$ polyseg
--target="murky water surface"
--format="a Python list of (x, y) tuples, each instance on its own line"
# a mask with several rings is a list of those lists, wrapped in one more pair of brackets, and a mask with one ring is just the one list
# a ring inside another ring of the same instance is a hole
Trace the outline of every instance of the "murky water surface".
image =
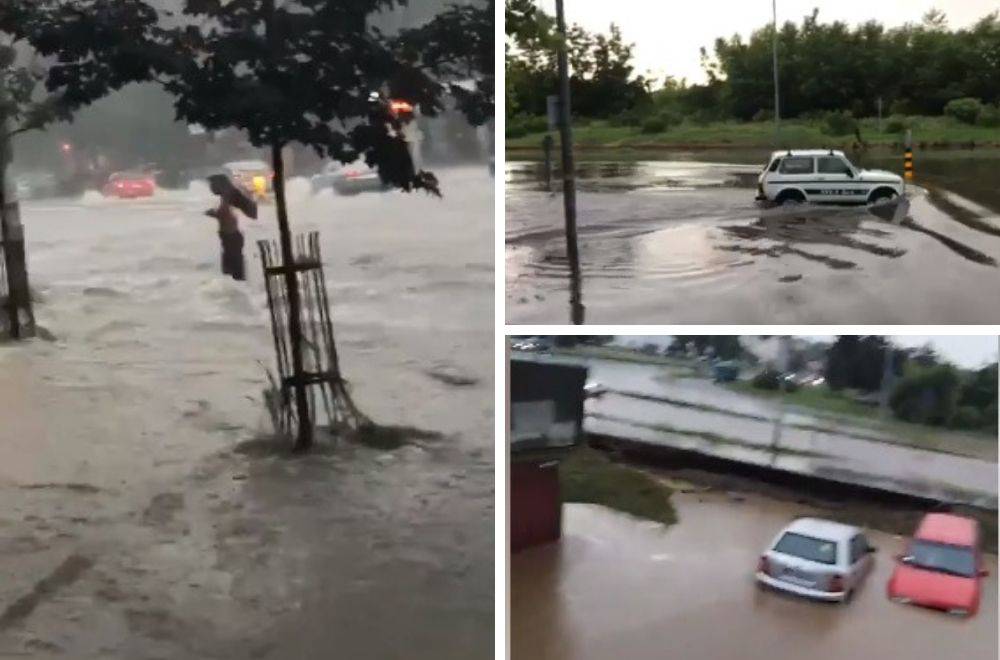
[(751, 495), (738, 502), (720, 493), (674, 494), (679, 521), (669, 529), (594, 505), (571, 504), (564, 507), (562, 542), (523, 551), (511, 557), (511, 657), (516, 660), (659, 659), (665, 658), (731, 660), (760, 659), (778, 660), (855, 658), (925, 660), (952, 657), (987, 659), (997, 655), (997, 557), (985, 556), (991, 575), (983, 581), (981, 609), (976, 617), (965, 621), (937, 612), (890, 603), (884, 591), (893, 567), (892, 556), (903, 550), (904, 539), (878, 532), (869, 533), (877, 550), (874, 569), (850, 603), (843, 605), (816, 603), (756, 589), (753, 576), (759, 554), (781, 527), (803, 514), (830, 517), (831, 513)]
[(260, 221), (245, 223), (249, 282), (237, 283), (219, 276), (217, 226), (202, 213), (214, 202), (206, 187), (162, 192), (149, 201), (104, 200), (92, 192), (79, 199), (30, 202), (22, 208), (38, 319), (57, 339), (0, 348), (0, 391), (8, 411), (0, 432), (0, 657), (147, 658), (492, 658), (493, 632), (493, 183), (484, 168), (440, 170), (444, 200), (393, 192), (345, 198), (310, 194), (307, 180), (289, 182), (291, 217), (295, 231), (320, 230), (341, 365), (360, 408), (379, 423), (436, 431), (441, 437), (389, 452), (326, 441), (313, 456), (294, 458), (259, 441), (270, 429), (260, 396), (274, 355), (255, 239), (276, 237), (272, 207), (265, 207)]
[[(1000, 289), (985, 284), (997, 280), (1000, 257), (1000, 202), (980, 191), (994, 188), (985, 177), (997, 162), (986, 157), (928, 157), (926, 176), (908, 189), (909, 209), (894, 223), (892, 215), (860, 208), (806, 206), (793, 212), (760, 209), (754, 202), (756, 179), (765, 152), (750, 151), (647, 154), (647, 160), (584, 160), (578, 171), (578, 225), (587, 323), (721, 322), (725, 323), (996, 323), (1000, 317)], [(548, 193), (540, 162), (507, 163), (506, 224), (507, 316), (513, 323), (564, 322), (568, 317), (568, 270), (565, 254), (562, 199), (557, 185)], [(872, 154), (858, 160), (870, 167), (893, 169), (893, 156)], [(974, 202), (955, 192), (973, 195)]]

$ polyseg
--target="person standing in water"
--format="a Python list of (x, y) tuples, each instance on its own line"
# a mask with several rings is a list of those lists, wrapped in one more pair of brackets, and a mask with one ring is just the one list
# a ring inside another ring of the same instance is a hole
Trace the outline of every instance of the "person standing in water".
[(210, 209), (205, 214), (217, 219), (219, 226), (219, 236), (221, 244), (221, 267), (223, 275), (230, 275), (234, 280), (245, 281), (245, 262), (243, 253), (244, 239), (239, 227), (238, 219), (233, 207), (228, 201), (225, 195), (221, 195), (218, 208)]

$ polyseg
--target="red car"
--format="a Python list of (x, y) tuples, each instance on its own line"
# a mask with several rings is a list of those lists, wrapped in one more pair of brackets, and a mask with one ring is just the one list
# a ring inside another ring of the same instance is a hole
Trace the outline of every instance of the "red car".
[(982, 578), (989, 574), (983, 567), (979, 545), (979, 527), (975, 520), (950, 514), (932, 513), (923, 518), (905, 552), (895, 558), (898, 563), (887, 585), (887, 596), (894, 602), (917, 605), (940, 610), (959, 616), (971, 616), (978, 612)]
[(155, 191), (155, 182), (152, 174), (140, 172), (119, 172), (111, 175), (102, 190), (102, 194), (108, 197), (129, 198), (152, 197)]

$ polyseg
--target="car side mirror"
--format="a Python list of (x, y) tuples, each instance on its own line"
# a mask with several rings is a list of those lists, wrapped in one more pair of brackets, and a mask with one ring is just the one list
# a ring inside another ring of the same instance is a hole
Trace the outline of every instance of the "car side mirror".
[(877, 552), (877, 547), (873, 546), (868, 546), (866, 549), (866, 553), (871, 554)]
[(905, 559), (906, 557), (904, 554), (900, 553), (901, 554), (897, 554), (893, 557), (895, 561), (902, 563), (905, 563)]

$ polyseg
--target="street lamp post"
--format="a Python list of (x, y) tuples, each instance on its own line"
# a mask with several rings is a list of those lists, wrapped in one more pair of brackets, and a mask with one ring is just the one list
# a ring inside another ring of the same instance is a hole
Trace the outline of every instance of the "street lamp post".
[(584, 307), (582, 303), (581, 276), (578, 251), (576, 217), (575, 172), (572, 149), (571, 111), (570, 86), (563, 0), (556, 0), (557, 26), (559, 37), (558, 64), (559, 82), (559, 124), (561, 143), (565, 226), (567, 257), (570, 273), (570, 298), (571, 318), (572, 324), (582, 324), (584, 320)]
[(772, 43), (774, 94), (774, 110), (775, 132), (775, 145), (777, 148), (780, 132), (779, 84), (777, 48), (778, 50), (778, 37), (776, 13), (776, 0), (772, 0), (773, 22), (773, 45)]

